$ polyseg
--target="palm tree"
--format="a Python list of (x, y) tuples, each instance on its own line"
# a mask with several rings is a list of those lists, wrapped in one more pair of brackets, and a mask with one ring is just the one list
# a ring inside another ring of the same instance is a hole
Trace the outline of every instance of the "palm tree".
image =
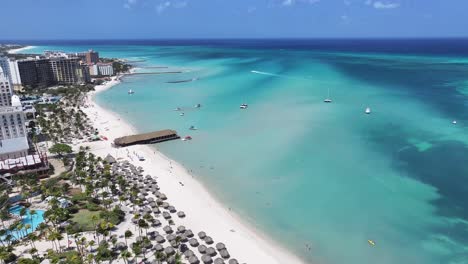
[(125, 240), (125, 242), (128, 248), (128, 246), (127, 239), (132, 237), (133, 235), (133, 234), (130, 230), (126, 230), (124, 234)]
[(131, 251), (130, 253), (128, 250), (123, 250), (125, 251), (122, 251), (120, 255), (124, 261), (126, 263), (124, 264), (128, 264), (128, 258), (132, 257)]
[(143, 227), (146, 231), (147, 234), (147, 229), (149, 226), (147, 222), (143, 219), (139, 219), (138, 221), (139, 233), (141, 237), (141, 230)]
[(92, 215), (91, 219), (93, 223), (95, 236), (97, 236), (98, 244), (99, 242), (99, 237), (97, 233), (97, 226), (98, 216), (96, 215)]
[(0, 247), (0, 259), (1, 263), (6, 263), (6, 259), (7, 260), (9, 259), (11, 254), (9, 248), (7, 247)]
[(88, 246), (90, 247), (90, 252), (93, 252), (93, 246), (95, 245), (95, 241), (93, 240), (92, 240), (88, 242)]
[(30, 213), (30, 216), (31, 226), (34, 227), (33, 223), (33, 219), (37, 214), (36, 210), (32, 209), (31, 208), (29, 215)]

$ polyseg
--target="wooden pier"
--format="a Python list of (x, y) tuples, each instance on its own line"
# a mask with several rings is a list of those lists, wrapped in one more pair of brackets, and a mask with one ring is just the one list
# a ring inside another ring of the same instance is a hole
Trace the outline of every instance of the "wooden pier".
[(163, 130), (159, 131), (156, 131), (148, 133), (133, 135), (121, 137), (114, 140), (114, 145), (118, 147), (122, 147), (139, 144), (150, 144), (162, 142), (172, 140), (179, 139), (180, 137), (175, 130)]

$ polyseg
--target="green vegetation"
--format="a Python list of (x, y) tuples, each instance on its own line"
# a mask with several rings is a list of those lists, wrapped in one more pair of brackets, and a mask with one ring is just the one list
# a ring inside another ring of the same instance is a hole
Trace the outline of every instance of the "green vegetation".
[(66, 144), (60, 144), (60, 143), (52, 146), (49, 150), (52, 153), (57, 154), (62, 157), (64, 153), (65, 154), (69, 154), (72, 153), (72, 147)]
[(90, 211), (86, 209), (82, 209), (72, 216), (71, 220), (79, 226), (80, 230), (87, 231), (94, 231), (96, 223), (93, 223), (92, 219), (93, 219), (97, 218), (99, 221), (100, 217), (99, 219), (100, 212), (98, 211)]

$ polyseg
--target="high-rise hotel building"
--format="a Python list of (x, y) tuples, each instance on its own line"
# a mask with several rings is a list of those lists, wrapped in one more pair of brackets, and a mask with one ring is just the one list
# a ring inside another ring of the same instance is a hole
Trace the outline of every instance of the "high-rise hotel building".
[(17, 158), (22, 157), (28, 154), (29, 146), (27, 137), (27, 133), (25, 125), (25, 116), (19, 97), (15, 95), (12, 95), (12, 91), (10, 85), (9, 76), (5, 74), (2, 68), (0, 66), (0, 92), (1, 90), (0, 99), (0, 159)]

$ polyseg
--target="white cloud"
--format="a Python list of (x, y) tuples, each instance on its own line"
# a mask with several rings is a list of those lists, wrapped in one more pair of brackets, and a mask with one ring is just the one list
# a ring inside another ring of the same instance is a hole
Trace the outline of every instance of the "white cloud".
[(156, 10), (159, 14), (163, 12), (165, 11), (163, 10), (165, 10), (171, 6), (171, 2), (167, 1), (161, 3), (156, 6)]
[(167, 0), (165, 1), (160, 1), (159, 4), (156, 5), (156, 10), (158, 14), (160, 14), (164, 12), (167, 9), (171, 8), (180, 9), (184, 8), (188, 6), (188, 1), (175, 1)]
[(298, 3), (313, 4), (320, 2), (320, 0), (282, 0), (281, 5), (284, 6), (289, 7), (287, 6), (292, 6)]
[(400, 5), (401, 4), (397, 3), (386, 2), (377, 1), (373, 3), (373, 7), (377, 9), (394, 9), (400, 7)]
[(126, 3), (124, 3), (123, 7), (127, 9), (131, 9), (131, 7), (137, 3), (137, 0), (126, 0)]
[(183, 8), (187, 7), (188, 3), (187, 1), (183, 1), (179, 2), (175, 2), (173, 5), (174, 8)]
[(252, 13), (256, 11), (258, 9), (256, 7), (252, 6), (253, 7), (248, 7), (247, 11), (248, 13)]

